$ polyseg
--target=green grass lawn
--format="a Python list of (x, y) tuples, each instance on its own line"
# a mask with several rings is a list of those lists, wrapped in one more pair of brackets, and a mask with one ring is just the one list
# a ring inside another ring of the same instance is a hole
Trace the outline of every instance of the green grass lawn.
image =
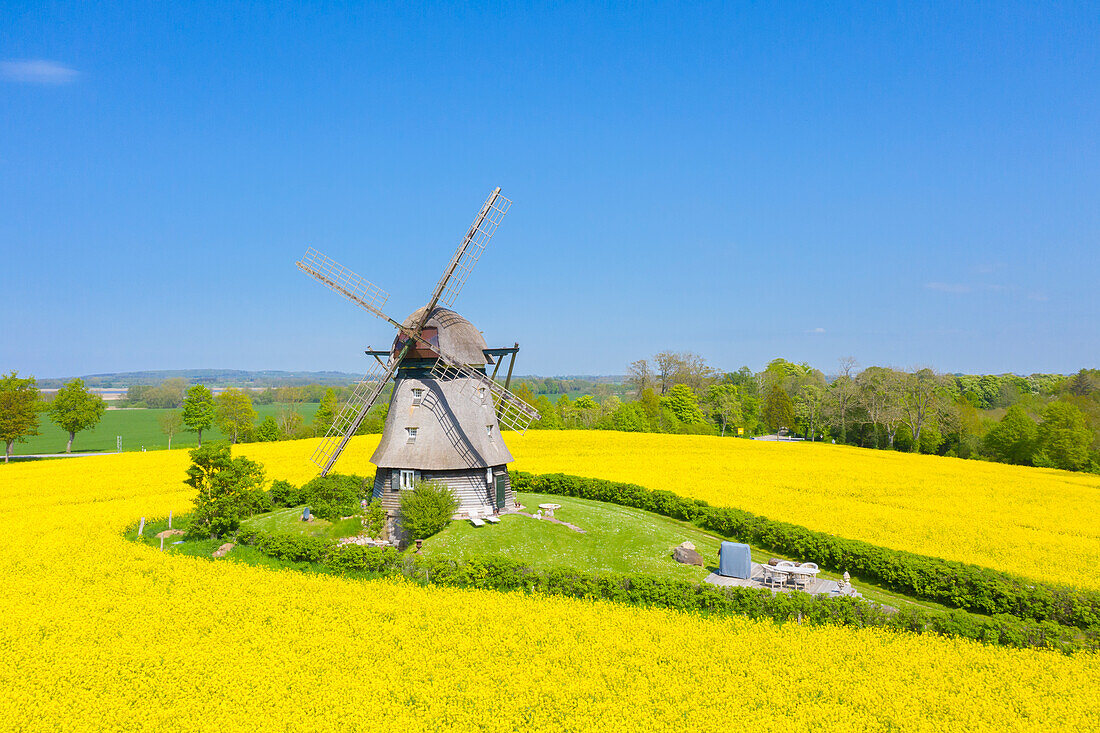
[[(116, 448), (116, 436), (122, 436), (123, 451), (139, 451), (144, 446), (147, 450), (164, 449), (168, 447), (168, 439), (161, 431), (159, 423), (160, 416), (171, 410), (138, 408), (107, 410), (95, 429), (78, 433), (73, 444), (73, 452), (113, 452)], [(65, 452), (68, 435), (42, 414), (40, 418), (39, 435), (30, 437), (25, 443), (15, 443), (13, 455), (24, 455)], [(198, 441), (195, 433), (183, 432), (173, 436), (172, 447), (195, 447)], [(257, 425), (267, 415), (276, 416), (283, 404), (255, 405), (257, 413)], [(296, 406), (305, 423), (311, 422), (318, 407), (319, 403), (301, 403)], [(220, 440), (226, 437), (215, 428), (204, 432), (204, 439)]]
[(359, 534), (362, 527), (362, 521), (358, 516), (342, 519), (334, 523), (315, 517), (308, 522), (301, 521), (304, 505), (300, 507), (279, 509), (273, 512), (256, 516), (242, 521), (241, 529), (262, 531), (272, 533), (288, 533), (316, 537), (342, 538)]
[[(462, 559), (475, 555), (503, 555), (524, 561), (537, 568), (569, 567), (588, 572), (636, 572), (686, 580), (701, 580), (716, 568), (720, 540), (686, 524), (641, 510), (577, 498), (521, 493), (518, 500), (533, 512), (541, 502), (562, 504), (555, 517), (586, 530), (583, 534), (561, 525), (513, 514), (502, 516), (499, 524), (475, 527), (467, 521), (456, 521), (424, 543), (423, 553)], [(692, 541), (710, 568), (680, 564), (671, 558), (672, 548), (685, 541)]]
[[(519, 500), (529, 511), (544, 502), (562, 505), (555, 517), (586, 530), (582, 534), (562, 525), (513, 514), (501, 516), (501, 523), (475, 527), (466, 520), (453, 521), (445, 530), (423, 542), (424, 554), (461, 560), (478, 555), (496, 555), (509, 557), (540, 569), (571, 568), (584, 572), (638, 573), (697, 582), (716, 570), (718, 549), (722, 539), (691, 524), (638, 509), (584, 499), (541, 494), (518, 493)], [(244, 520), (241, 528), (333, 538), (352, 536), (360, 532), (361, 522), (358, 516), (332, 523), (317, 518), (308, 524), (301, 521), (303, 507), (280, 509)], [(853, 577), (853, 584), (866, 599), (894, 607), (915, 606), (931, 610), (949, 610), (940, 604), (909, 598)], [(237, 546), (227, 556), (239, 562), (273, 568), (289, 568), (328, 573), (320, 563), (293, 563), (270, 558), (251, 547)], [(201, 540), (175, 544), (179, 536), (167, 542), (164, 550), (179, 554), (210, 557), (221, 541)], [(671, 558), (672, 549), (686, 540), (693, 543), (704, 559), (705, 567), (682, 565)], [(153, 535), (167, 527), (167, 520), (159, 520), (146, 526), (144, 542), (160, 547)], [(798, 560), (751, 548), (752, 561), (765, 564), (770, 557)], [(838, 581), (838, 574), (822, 571), (819, 577)], [(127, 534), (136, 536), (136, 525)]]

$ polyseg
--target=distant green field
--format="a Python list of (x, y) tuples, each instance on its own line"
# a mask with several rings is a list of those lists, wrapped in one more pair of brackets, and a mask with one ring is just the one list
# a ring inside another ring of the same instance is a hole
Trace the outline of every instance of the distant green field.
[[(106, 411), (96, 429), (78, 433), (73, 444), (73, 452), (113, 452), (116, 448), (116, 436), (121, 436), (123, 451), (164, 449), (168, 447), (168, 439), (160, 430), (159, 417), (170, 410), (156, 409), (122, 409)], [(15, 443), (14, 455), (23, 455), (64, 452), (68, 436), (44, 414), (40, 416), (40, 435), (29, 438), (26, 443)], [(173, 436), (172, 447), (192, 447), (198, 444), (196, 433), (183, 432)], [(258, 422), (268, 415), (276, 416), (283, 404), (255, 405)], [(296, 406), (306, 423), (311, 422), (319, 403), (301, 403)], [(204, 432), (204, 440), (219, 440), (225, 437), (217, 428)]]

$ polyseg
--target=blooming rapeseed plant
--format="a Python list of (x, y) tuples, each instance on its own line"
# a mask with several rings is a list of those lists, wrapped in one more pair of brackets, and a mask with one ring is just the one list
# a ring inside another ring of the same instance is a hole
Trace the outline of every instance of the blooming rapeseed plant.
[[(780, 626), (738, 618), (706, 618), (597, 602), (419, 586), (398, 580), (363, 582), (234, 564), (172, 555), (126, 540), (120, 533), (136, 519), (189, 510), (194, 493), (182, 483), (188, 460), (185, 450), (0, 465), (0, 620), (0, 729), (7, 730), (601, 730), (976, 730), (1095, 729), (1100, 726), (1100, 701), (1092, 693), (1100, 676), (1100, 656), (988, 647), (960, 640), (837, 627)], [(524, 470), (585, 472), (688, 492), (688, 477), (671, 480), (699, 457), (755, 464), (732, 466), (726, 487), (708, 485), (722, 475), (718, 466), (701, 466), (696, 494), (753, 509), (760, 493), (739, 488), (753, 474), (768, 486), (776, 506), (819, 506), (784, 500), (783, 481), (797, 484), (776, 453), (677, 438), (648, 442), (649, 436), (555, 433), (510, 440)], [(264, 464), (268, 476), (302, 482), (314, 473), (305, 462), (313, 442), (248, 445), (239, 451)], [(852, 514), (865, 507), (884, 470), (834, 493)], [(370, 437), (354, 441), (340, 469), (369, 471)], [(842, 463), (847, 456), (820, 448), (795, 454), (800, 460)], [(972, 482), (979, 507), (996, 484)], [(898, 462), (914, 481), (921, 464)], [(855, 477), (869, 465), (856, 461), (848, 471)], [(889, 489), (904, 496), (902, 479)], [(807, 499), (827, 490), (810, 486)], [(1062, 475), (1033, 472), (1054, 481)]]

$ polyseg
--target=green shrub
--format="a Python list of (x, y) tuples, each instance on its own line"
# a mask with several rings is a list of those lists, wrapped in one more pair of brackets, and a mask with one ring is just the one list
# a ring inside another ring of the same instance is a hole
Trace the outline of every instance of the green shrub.
[(377, 539), (381, 536), (385, 522), (385, 510), (380, 499), (373, 499), (368, 506), (364, 516), (364, 527), (368, 536)]
[(415, 482), (413, 490), (400, 493), (400, 513), (402, 526), (412, 539), (424, 539), (439, 532), (447, 526), (459, 505), (459, 501), (448, 487), (440, 482), (419, 480)]
[(638, 485), (557, 474), (535, 475), (513, 471), (511, 484), (518, 490), (578, 497), (638, 508), (693, 523), (710, 532), (771, 551), (814, 562), (826, 569), (848, 572), (905, 594), (986, 615), (1004, 614), (1040, 622), (1049, 621), (1084, 629), (1100, 625), (1100, 593), (1061, 586), (1047, 585), (986, 568), (872, 545), (861, 541), (842, 538), (731, 508), (711, 506), (704, 501), (686, 498), (667, 491), (647, 489)]
[(274, 505), (281, 507), (293, 507), (302, 504), (299, 500), (300, 490), (292, 484), (282, 479), (273, 481), (269, 491), (269, 495)]
[(368, 497), (372, 489), (373, 481), (357, 475), (330, 474), (324, 477), (318, 476), (303, 485), (297, 494), (298, 504), (308, 505), (312, 514), (329, 521), (336, 521), (343, 517), (358, 514), (361, 509), (360, 503), (362, 499)]
[(228, 443), (209, 443), (190, 451), (192, 464), (187, 470), (186, 484), (196, 490), (195, 507), (185, 535), (189, 538), (217, 538), (238, 530), (241, 517), (270, 509), (270, 498), (262, 491), (263, 471), (262, 465), (243, 457), (232, 458)]

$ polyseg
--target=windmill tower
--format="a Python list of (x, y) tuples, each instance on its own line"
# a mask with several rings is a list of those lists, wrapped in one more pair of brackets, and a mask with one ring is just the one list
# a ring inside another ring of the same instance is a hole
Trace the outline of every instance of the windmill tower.
[(400, 492), (411, 489), (417, 479), (440, 481), (450, 487), (460, 502), (459, 513), (472, 516), (497, 512), (513, 505), (514, 495), (505, 466), (513, 459), (500, 433), (501, 426), (523, 433), (540, 414), (486, 374), (487, 365), (494, 364), (494, 378), (504, 356), (511, 354), (508, 381), (518, 346), (491, 350), (476, 327), (450, 308), (511, 203), (496, 188), (485, 202), (442, 275), (427, 303), (399, 323), (382, 311), (389, 294), (311, 248), (296, 267), (393, 326), (398, 331), (390, 351), (367, 351), (377, 362), (362, 379), (311, 458), (324, 476), (328, 473), (391, 379), (395, 382), (381, 440), (370, 461), (378, 467), (373, 490), (391, 517), (398, 508)]

